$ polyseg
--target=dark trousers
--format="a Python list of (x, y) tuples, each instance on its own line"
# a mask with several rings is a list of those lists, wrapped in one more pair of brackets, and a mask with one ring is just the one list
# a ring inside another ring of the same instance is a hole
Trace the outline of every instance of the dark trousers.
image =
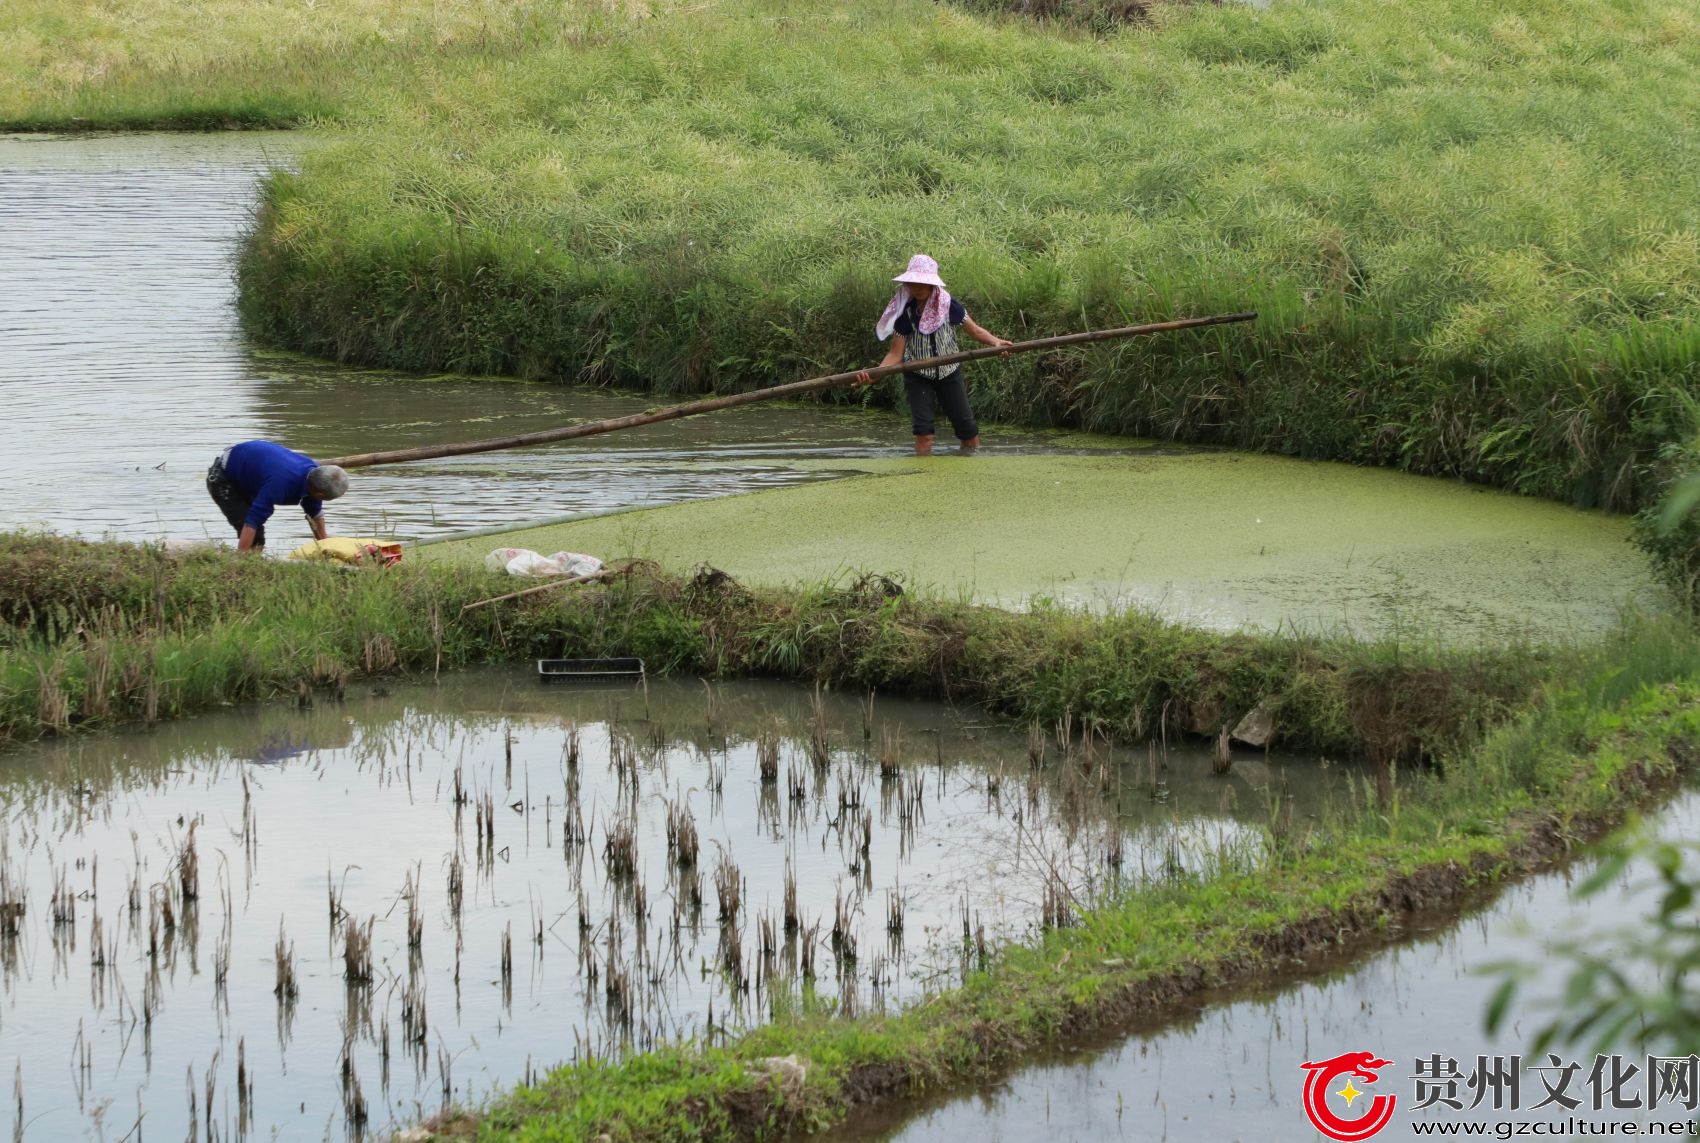
[[(226, 473), (221, 456), (209, 467), (206, 478), (207, 490), (239, 537), (252, 503), (252, 496), (235, 486)], [(265, 530), (263, 525), (256, 530), (253, 547), (257, 549), (265, 546)]]
[(978, 437), (979, 430), (969, 404), (962, 370), (958, 369), (937, 381), (917, 374), (904, 374), (906, 397), (911, 411), (913, 432), (917, 437), (934, 435), (935, 407), (940, 408), (950, 422), (958, 440), (965, 441)]

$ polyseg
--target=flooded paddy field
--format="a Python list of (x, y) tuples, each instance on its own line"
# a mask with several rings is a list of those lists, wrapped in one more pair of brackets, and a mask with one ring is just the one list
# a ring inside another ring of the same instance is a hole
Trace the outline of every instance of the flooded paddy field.
[(1221, 777), (1205, 752), (1116, 751), (1066, 725), (1018, 733), (937, 704), (819, 694), (796, 686), (675, 681), (557, 689), (515, 670), (347, 691), (341, 701), (255, 706), (141, 731), (52, 742), (0, 756), (0, 1037), (20, 1083), (29, 1138), (184, 1137), (192, 1118), (220, 1138), (355, 1138), (484, 1097), (557, 1063), (686, 1040), (714, 1041), (806, 1003), (853, 1015), (951, 988), (1001, 944), (1067, 918), (1111, 886), (1258, 858), (1272, 815), (1332, 813), (1322, 788), (1342, 785), (1318, 762), (1245, 754)]
[[(1555, 941), (1581, 946), (1609, 960), (1629, 932), (1647, 940), (1661, 887), (1649, 865), (1635, 864), (1604, 892), (1579, 900), (1572, 893), (1593, 869), (1588, 861), (1517, 884), (1470, 910), (1410, 915), (1396, 942), (1308, 960), (1251, 986), (1201, 993), (1186, 1000), (1183, 1011), (1076, 1044), (983, 1089), (874, 1108), (819, 1138), (825, 1143), (1008, 1143), (1041, 1138), (1063, 1143), (1109, 1140), (1215, 1140), (1322, 1139), (1303, 1112), (1304, 1063), (1362, 1050), (1391, 1061), (1365, 1095), (1397, 1095), (1398, 1105), (1384, 1137), (1400, 1137), (1418, 1125), (1474, 1125), (1484, 1138), (1506, 1138), (1501, 1123), (1538, 1123), (1541, 1137), (1594, 1137), (1607, 1131), (1572, 1131), (1575, 1120), (1636, 1122), (1643, 1133), (1686, 1137), (1693, 1099), (1683, 1092), (1647, 1110), (1646, 1054), (1618, 1046), (1633, 1073), (1618, 1095), (1642, 1100), (1639, 1107), (1596, 1107), (1592, 1047), (1553, 1045), (1562, 1065), (1581, 1062), (1565, 1098), (1537, 1107), (1560, 1078), (1530, 1046), (1563, 994), (1569, 963), (1552, 955)], [(1454, 1108), (1439, 1099), (1418, 1109), (1417, 1062), (1436, 1055), (1461, 1067)], [(1532, 970), (1510, 1021), (1495, 1035), (1484, 1030), (1484, 1016), (1508, 962)], [(1519, 1056), (1524, 1066), (1515, 1110), (1507, 1090), (1467, 1086), (1478, 1058)], [(1656, 833), (1671, 840), (1700, 834), (1700, 795), (1688, 793), (1658, 816)], [(1344, 1118), (1364, 1113), (1342, 1100), (1329, 1103)], [(1625, 962), (1619, 966), (1642, 987), (1653, 986)]]

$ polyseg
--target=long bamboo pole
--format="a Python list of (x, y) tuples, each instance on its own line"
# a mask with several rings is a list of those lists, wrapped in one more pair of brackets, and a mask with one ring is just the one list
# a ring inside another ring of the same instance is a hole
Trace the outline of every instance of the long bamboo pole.
[(844, 372), (721, 397), (706, 399), (609, 419), (522, 434), (455, 443), (349, 455), (320, 461), (348, 469), (526, 447), (580, 438), (732, 408), (756, 402), (811, 393), (853, 382), (865, 371), (872, 380), (925, 367), (936, 367), (996, 356), (1042, 350), (1135, 336), (1251, 321), (1259, 315), (1249, 312), (1177, 320), (1071, 334), (1013, 343), (1007, 347), (987, 347), (859, 371)]

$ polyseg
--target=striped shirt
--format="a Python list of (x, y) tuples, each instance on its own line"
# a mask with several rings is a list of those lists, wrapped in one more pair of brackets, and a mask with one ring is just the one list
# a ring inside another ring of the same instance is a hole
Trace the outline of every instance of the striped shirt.
[[(960, 301), (952, 297), (948, 317), (931, 335), (918, 332), (920, 305), (912, 299), (893, 325), (894, 332), (905, 337), (904, 362), (930, 357), (952, 354), (960, 351), (955, 330), (967, 319), (966, 309)], [(960, 365), (948, 365), (943, 367), (929, 367), (909, 371), (935, 381), (948, 376), (958, 369)]]

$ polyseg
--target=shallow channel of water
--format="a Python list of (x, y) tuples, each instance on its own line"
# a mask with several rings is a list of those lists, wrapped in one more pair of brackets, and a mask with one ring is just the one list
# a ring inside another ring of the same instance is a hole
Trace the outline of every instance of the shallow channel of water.
[[(0, 902), (23, 901), (21, 932), (0, 944), (0, 1064), (20, 1067), (30, 1138), (121, 1138), (141, 1117), (148, 1138), (182, 1138), (190, 1115), (189, 1087), (222, 1138), (340, 1139), (363, 1100), (369, 1128), (391, 1127), (485, 1095), (562, 1060), (729, 1033), (759, 1022), (805, 987), (841, 1011), (867, 1011), (948, 987), (997, 943), (1031, 934), (1047, 908), (1075, 909), (1109, 883), (1256, 857), (1268, 816), (1288, 797), (1297, 813), (1330, 813), (1318, 764), (1248, 754), (1223, 778), (1200, 753), (1173, 754), (1158, 772), (1148, 751), (1122, 756), (1074, 737), (1071, 763), (1054, 736), (1036, 772), (1029, 737), (977, 722), (941, 705), (816, 695), (794, 686), (686, 681), (556, 690), (514, 671), (350, 691), (341, 703), (254, 706), (141, 731), (39, 745), (0, 756)], [(370, 938), (370, 971), (348, 971), (349, 926)], [(299, 995), (277, 996), (280, 932)]]
[[(204, 135), (0, 136), (0, 423), (0, 528), (45, 526), (91, 536), (200, 538), (225, 534), (201, 482), (210, 459), (234, 441), (265, 436), (318, 456), (501, 435), (637, 412), (655, 403), (640, 396), (568, 387), (358, 370), (253, 349), (241, 336), (234, 308), (233, 256), (264, 170), (291, 162), (305, 141), (287, 132)], [(572, 444), (363, 471), (333, 518), (341, 534), (377, 532), (410, 538), (616, 506), (667, 503), (832, 477), (831, 459), (901, 454), (906, 427), (895, 414), (824, 415), (817, 407), (765, 405)], [(1005, 434), (1008, 445), (1034, 444), (1037, 437)]]
[[(1447, 914), (1413, 916), (1394, 947), (1306, 959), (1254, 989), (1225, 990), (1193, 997), (1184, 1010), (1093, 1042), (1073, 1044), (1054, 1058), (978, 1090), (882, 1108), (820, 1138), (823, 1143), (999, 1143), (1037, 1139), (1066, 1143), (1106, 1140), (1324, 1140), (1305, 1118), (1303, 1064), (1364, 1050), (1392, 1062), (1363, 1094), (1397, 1096), (1392, 1119), (1377, 1139), (1410, 1138), (1418, 1126), (1471, 1126), (1486, 1138), (1606, 1136), (1608, 1122), (1634, 1123), (1648, 1136), (1686, 1122), (1694, 1104), (1667, 1100), (1655, 1110), (1647, 1110), (1646, 1056), (1626, 1050), (1623, 1065), (1639, 1068), (1618, 1089), (1620, 1099), (1642, 1099), (1642, 1107), (1611, 1109), (1608, 1088), (1589, 1083), (1596, 1056), (1580, 1047), (1557, 1046), (1559, 1069), (1580, 1062), (1567, 1087), (1549, 1060), (1529, 1053), (1529, 1045), (1563, 991), (1568, 965), (1550, 952), (1556, 941), (1576, 942), (1609, 959), (1624, 929), (1641, 925), (1656, 911), (1656, 880), (1646, 868), (1633, 868), (1610, 890), (1578, 902), (1571, 890), (1592, 867), (1585, 864), (1527, 880), (1463, 919)], [(1484, 1031), (1484, 1013), (1501, 977), (1493, 967), (1510, 961), (1536, 970), (1509, 1025), (1494, 1037)], [(1516, 1104), (1503, 1083), (1496, 1110), (1493, 1085), (1468, 1086), (1478, 1058), (1524, 1056)], [(1459, 1083), (1419, 1110), (1418, 1063), (1436, 1055), (1458, 1064)], [(1700, 795), (1688, 794), (1659, 816), (1661, 836), (1692, 839), (1700, 833)], [(1363, 1115), (1366, 1104), (1328, 1101), (1341, 1118)], [(1573, 1108), (1560, 1099), (1538, 1108), (1551, 1084), (1578, 1102)]]

